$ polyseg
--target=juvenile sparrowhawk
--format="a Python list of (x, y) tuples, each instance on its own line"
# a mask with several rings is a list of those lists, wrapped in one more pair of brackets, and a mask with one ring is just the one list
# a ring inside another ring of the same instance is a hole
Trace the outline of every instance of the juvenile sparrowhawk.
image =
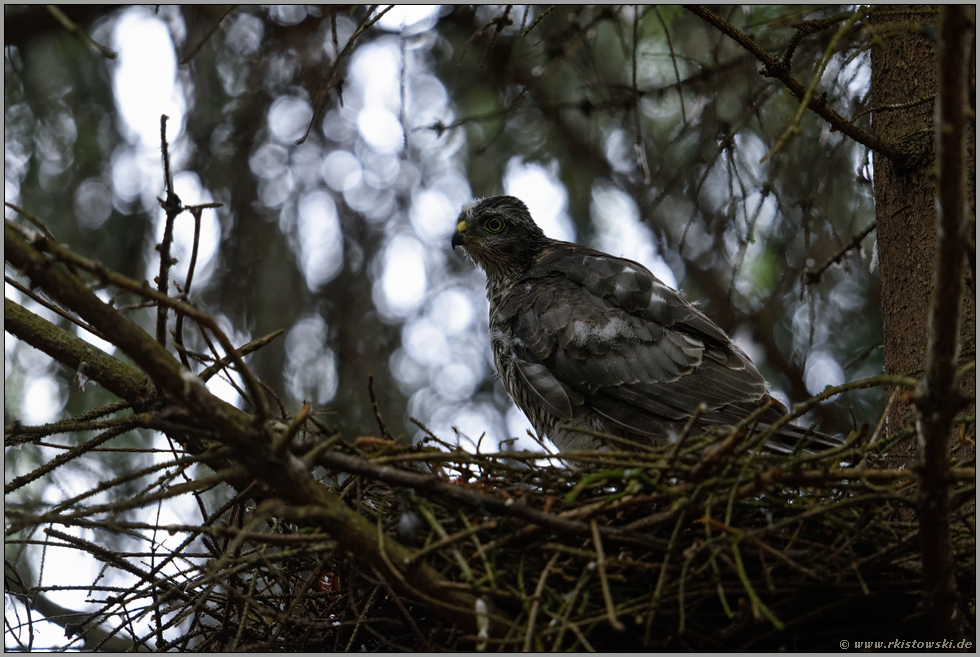
[[(749, 358), (710, 319), (640, 264), (571, 243), (548, 238), (534, 222), (524, 202), (508, 195), (474, 200), (463, 206), (451, 241), (487, 273), (487, 294), (490, 306), (490, 336), (495, 366), (503, 385), (540, 435), (546, 435), (561, 451), (611, 446), (595, 433), (613, 434), (643, 444), (662, 444), (682, 429), (700, 403), (706, 404), (695, 428), (734, 425), (765, 403), (771, 404), (758, 419), (761, 429), (788, 413), (787, 408), (768, 394), (766, 382)], [(836, 444), (838, 440), (786, 424), (769, 443), (783, 452), (804, 438), (807, 445)]]

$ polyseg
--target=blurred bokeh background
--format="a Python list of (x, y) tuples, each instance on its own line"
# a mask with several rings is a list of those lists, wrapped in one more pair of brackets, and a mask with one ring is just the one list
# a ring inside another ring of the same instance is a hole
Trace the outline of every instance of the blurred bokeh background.
[[(371, 373), (381, 413), (394, 434), (409, 442), (423, 435), (415, 419), (444, 440), (482, 449), (533, 448), (526, 421), (496, 380), (489, 349), (483, 273), (449, 247), (459, 206), (473, 197), (506, 193), (522, 197), (547, 234), (637, 260), (694, 301), (750, 354), (782, 400), (796, 403), (834, 384), (882, 373), (880, 303), (872, 232), (807, 286), (802, 271), (819, 267), (875, 221), (870, 153), (808, 112), (778, 147), (800, 105), (780, 84), (759, 74), (759, 63), (717, 31), (678, 7), (487, 6), (63, 6), (65, 16), (117, 56), (110, 60), (60, 23), (45, 6), (5, 6), (4, 199), (36, 215), (70, 248), (134, 278), (152, 280), (158, 270), (165, 190), (160, 151), (160, 116), (165, 113), (176, 191), (185, 205), (220, 201), (221, 209), (205, 211), (191, 301), (215, 315), (237, 345), (284, 328), (286, 334), (247, 360), (292, 413), (307, 399), (346, 437), (378, 434), (367, 390)], [(801, 20), (816, 27), (792, 46), (793, 73), (806, 82), (825, 63), (815, 88), (841, 115), (869, 125), (870, 38), (858, 28), (837, 33), (842, 8), (729, 6), (721, 14), (773, 53), (785, 53)], [(5, 334), (5, 425), (48, 423), (113, 399), (53, 360)], [(882, 396), (878, 389), (851, 393), (809, 415), (831, 433), (877, 418)], [(112, 474), (72, 468), (25, 492), (49, 503), (61, 500)], [(194, 221), (187, 212), (177, 219), (171, 294), (185, 281)], [(6, 449), (6, 477), (51, 458), (53, 447), (28, 445)], [(71, 326), (8, 284), (4, 294), (51, 321)], [(107, 458), (100, 463), (125, 470), (154, 459), (147, 453)], [(243, 403), (231, 383), (215, 378), (208, 387), (233, 403)], [(154, 309), (130, 308), (129, 315), (152, 328)], [(198, 334), (185, 330), (190, 350), (208, 351)], [(143, 438), (164, 449), (164, 440), (148, 431)], [(109, 353), (115, 348), (79, 331)]]
[[(42, 218), (63, 243), (128, 275), (153, 280), (163, 222), (159, 116), (166, 113), (177, 193), (185, 204), (219, 201), (224, 207), (204, 214), (193, 301), (218, 316), (239, 344), (283, 327), (287, 334), (250, 360), (257, 372), (293, 408), (304, 399), (334, 412), (332, 419), (347, 436), (376, 433), (366, 386), (373, 372), (380, 406), (396, 435), (419, 436), (413, 416), (445, 440), (500, 439), (524, 435), (528, 424), (495, 381), (488, 346), (482, 274), (449, 248), (459, 205), (473, 197), (506, 193), (523, 197), (546, 233), (637, 260), (696, 302), (758, 362), (779, 397), (796, 402), (833, 384), (881, 372), (881, 326), (871, 235), (814, 285), (801, 286), (803, 267), (818, 265), (873, 221), (869, 153), (808, 114), (797, 133), (764, 161), (799, 105), (726, 38), (677, 7), (557, 8), (484, 6), (310, 7), (78, 7), (73, 19), (118, 56), (113, 61), (95, 52), (39, 7), (7, 7), (5, 63), (5, 198)], [(55, 420), (69, 407), (91, 405), (61, 366), (5, 336), (5, 419), (33, 423)], [(858, 115), (868, 104), (869, 52), (857, 32), (840, 39), (817, 88), (845, 116)], [(785, 46), (794, 22), (832, 16), (834, 9), (731, 7), (726, 17), (775, 53)], [(855, 394), (817, 414), (826, 430), (842, 430), (872, 414), (878, 395)], [(189, 214), (177, 220), (175, 284), (183, 282), (193, 231)], [(799, 43), (793, 60), (809, 64), (828, 46), (826, 29)], [(213, 387), (234, 402), (234, 388), (215, 379)]]

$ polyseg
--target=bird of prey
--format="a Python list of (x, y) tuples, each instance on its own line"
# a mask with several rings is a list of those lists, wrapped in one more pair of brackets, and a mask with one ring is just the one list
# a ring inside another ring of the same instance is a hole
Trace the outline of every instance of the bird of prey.
[[(789, 412), (782, 403), (770, 397), (765, 380), (747, 356), (709, 318), (638, 263), (572, 243), (546, 238), (522, 201), (509, 195), (472, 200), (463, 206), (451, 242), (486, 272), (491, 346), (499, 379), (540, 436), (545, 434), (560, 451), (617, 447), (596, 434), (612, 434), (643, 445), (663, 445), (682, 430), (700, 404), (705, 404), (693, 428), (734, 425), (768, 402), (758, 421), (762, 429)], [(790, 451), (802, 439), (805, 445), (838, 444), (838, 440), (785, 424), (768, 444), (776, 451)]]

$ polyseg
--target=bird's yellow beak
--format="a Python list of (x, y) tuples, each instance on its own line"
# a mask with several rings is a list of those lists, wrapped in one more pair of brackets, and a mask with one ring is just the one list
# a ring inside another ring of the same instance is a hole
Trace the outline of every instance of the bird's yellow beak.
[(452, 237), (452, 244), (453, 248), (463, 245), (467, 227), (465, 220), (460, 220), (457, 224)]

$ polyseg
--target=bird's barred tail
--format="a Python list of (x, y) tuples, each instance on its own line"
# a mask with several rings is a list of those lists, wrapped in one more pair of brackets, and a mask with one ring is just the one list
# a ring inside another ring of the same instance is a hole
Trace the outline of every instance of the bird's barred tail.
[[(837, 435), (830, 435), (795, 425), (785, 425), (779, 429), (775, 436), (766, 442), (766, 447), (771, 451), (782, 454), (791, 454), (799, 450), (806, 453), (813, 453), (840, 446), (844, 443), (844, 438)], [(758, 430), (765, 430), (761, 425)]]

